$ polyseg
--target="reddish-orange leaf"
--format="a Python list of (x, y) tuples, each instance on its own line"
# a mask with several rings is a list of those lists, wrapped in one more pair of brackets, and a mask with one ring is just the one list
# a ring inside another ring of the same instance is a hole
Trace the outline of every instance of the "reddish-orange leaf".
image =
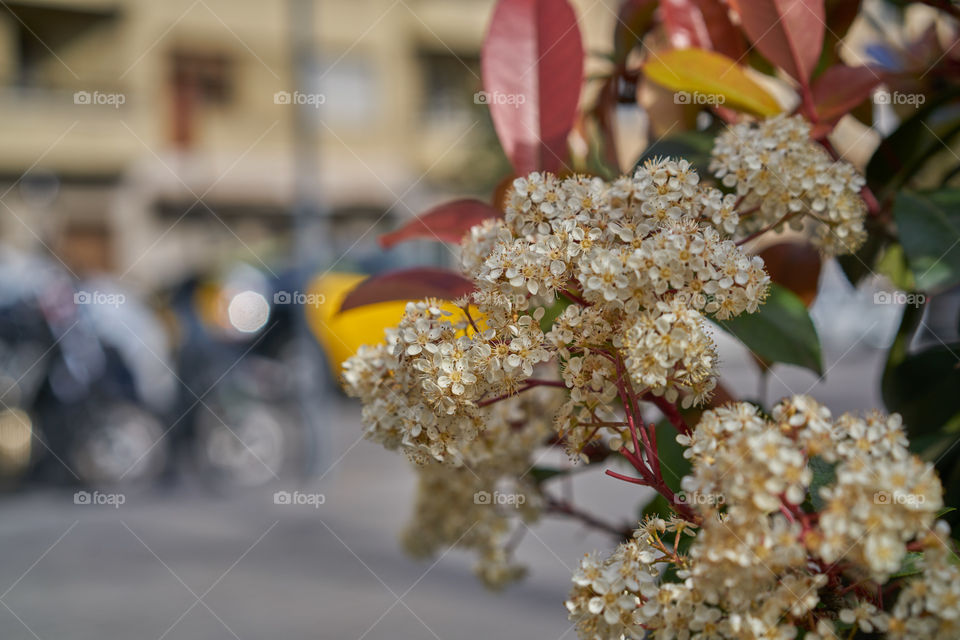
[(883, 81), (883, 72), (867, 66), (850, 67), (842, 64), (837, 64), (827, 69), (814, 80), (812, 89), (817, 115), (825, 123), (834, 124), (844, 115), (856, 107), (869, 97), (875, 87)]
[(538, 170), (558, 172), (567, 164), (569, 156), (567, 140), (576, 116), (583, 78), (584, 56), (580, 33), (574, 11), (566, 0), (498, 0), (481, 53), (484, 91), (482, 97), (489, 106), (496, 131), (502, 147), (519, 176)]
[(766, 269), (772, 281), (786, 287), (799, 297), (808, 308), (816, 298), (822, 261), (819, 252), (809, 244), (795, 241), (787, 241), (768, 246), (757, 254), (764, 260)]
[(671, 44), (676, 48), (684, 48), (693, 47), (717, 51), (735, 60), (740, 58), (746, 51), (745, 41), (740, 31), (731, 21), (727, 7), (719, 0), (662, 0), (660, 7), (664, 25), (670, 37)]
[(820, 57), (824, 39), (825, 21), (824, 0), (731, 0), (731, 4), (740, 16), (741, 25), (749, 39), (766, 58), (789, 74), (803, 85), (807, 85), (813, 70)]
[(409, 300), (419, 300), (430, 297), (452, 300), (474, 291), (474, 285), (471, 281), (456, 273), (448, 270), (429, 267), (418, 267), (393, 271), (367, 278), (347, 294), (341, 303), (340, 312), (362, 306), (383, 302)]
[(470, 228), (488, 218), (501, 217), (500, 211), (481, 201), (473, 199), (462, 199), (438, 205), (410, 221), (398, 230), (380, 236), (379, 242), (382, 247), (389, 248), (401, 242), (412, 239), (423, 238), (455, 243), (459, 243)]

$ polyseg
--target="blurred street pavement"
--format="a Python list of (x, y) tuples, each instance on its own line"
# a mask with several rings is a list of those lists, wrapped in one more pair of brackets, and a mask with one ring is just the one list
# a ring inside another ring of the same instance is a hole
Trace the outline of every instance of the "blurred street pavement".
[[(326, 456), (327, 473), (304, 487), (278, 485), (224, 494), (194, 485), (168, 490), (127, 490), (123, 506), (76, 505), (72, 490), (23, 492), (4, 498), (0, 530), (0, 636), (7, 640), (191, 639), (326, 638), (338, 640), (469, 639), (510, 638), (557, 640), (576, 637), (562, 608), (571, 572), (584, 552), (609, 547), (610, 539), (573, 523), (552, 518), (533, 527), (520, 545), (519, 556), (530, 568), (529, 578), (500, 594), (486, 591), (472, 576), (470, 555), (454, 550), (432, 563), (407, 558), (396, 541), (409, 512), (414, 486), (404, 458), (360, 439), (359, 407), (348, 400), (336, 400), (330, 410), (331, 435)], [(879, 352), (857, 343), (827, 355), (828, 378), (818, 383), (813, 373), (779, 366), (769, 382), (769, 398), (808, 390), (837, 411), (878, 405), (875, 375), (880, 365)], [(607, 478), (599, 470), (577, 476), (575, 502), (614, 520), (626, 518), (643, 496), (636, 487)], [(730, 387), (743, 397), (756, 397), (757, 378), (744, 353), (724, 339), (720, 348)], [(326, 500), (319, 506), (274, 504), (274, 490), (321, 492)]]

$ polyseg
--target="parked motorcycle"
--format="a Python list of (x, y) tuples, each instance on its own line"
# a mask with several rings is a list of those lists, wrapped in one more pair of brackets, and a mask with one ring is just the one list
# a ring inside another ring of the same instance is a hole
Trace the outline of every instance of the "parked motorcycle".
[[(99, 485), (148, 479), (157, 475), (164, 465), (167, 449), (164, 440), (163, 399), (148, 392), (164, 387), (158, 381), (171, 376), (156, 368), (149, 376), (138, 362), (163, 359), (159, 324), (136, 298), (104, 282), (77, 283), (61, 266), (50, 260), (5, 248), (0, 250), (0, 473), (9, 481), (19, 479)], [(141, 347), (131, 349), (134, 340)]]

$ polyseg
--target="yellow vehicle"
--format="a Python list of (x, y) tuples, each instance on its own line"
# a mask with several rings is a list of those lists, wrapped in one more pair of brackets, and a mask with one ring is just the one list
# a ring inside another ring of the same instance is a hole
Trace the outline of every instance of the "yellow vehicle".
[(402, 301), (380, 303), (351, 309), (342, 313), (337, 313), (346, 294), (368, 276), (362, 274), (333, 272), (316, 276), (308, 285), (308, 292), (324, 303), (317, 305), (309, 305), (305, 307), (308, 326), (322, 347), (335, 378), (340, 379), (342, 363), (357, 351), (361, 345), (379, 343), (383, 338), (385, 328), (398, 325), (407, 303)]
[[(334, 376), (339, 382), (341, 375), (343, 362), (357, 351), (363, 344), (375, 344), (382, 341), (386, 329), (397, 325), (402, 318), (407, 302), (403, 301), (384, 302), (357, 307), (341, 313), (338, 311), (345, 296), (368, 276), (361, 274), (333, 272), (316, 276), (308, 285), (308, 293), (313, 295), (315, 300), (323, 300), (322, 304), (305, 306), (307, 324), (324, 351)], [(440, 307), (454, 314), (457, 309), (451, 302)], [(483, 317), (474, 310), (476, 320), (481, 321)]]

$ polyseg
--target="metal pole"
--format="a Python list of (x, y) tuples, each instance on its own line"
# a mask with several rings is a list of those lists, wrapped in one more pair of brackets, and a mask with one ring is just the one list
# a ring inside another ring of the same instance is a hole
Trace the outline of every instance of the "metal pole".
[[(323, 115), (313, 104), (295, 104), (292, 123), (293, 189), (292, 224), (293, 234), (293, 255), (295, 267), (305, 285), (317, 267), (325, 268), (330, 262), (330, 216), (323, 204), (320, 180), (320, 140), (318, 120)], [(307, 324), (305, 312), (296, 313), (297, 369), (296, 373), (299, 407), (306, 437), (305, 470), (308, 474), (326, 466), (331, 416), (329, 412), (331, 389), (328, 370), (322, 365), (320, 349)], [(319, 0), (288, 0), (293, 90), (321, 94), (318, 69), (319, 55), (316, 44), (318, 24), (315, 13)]]

